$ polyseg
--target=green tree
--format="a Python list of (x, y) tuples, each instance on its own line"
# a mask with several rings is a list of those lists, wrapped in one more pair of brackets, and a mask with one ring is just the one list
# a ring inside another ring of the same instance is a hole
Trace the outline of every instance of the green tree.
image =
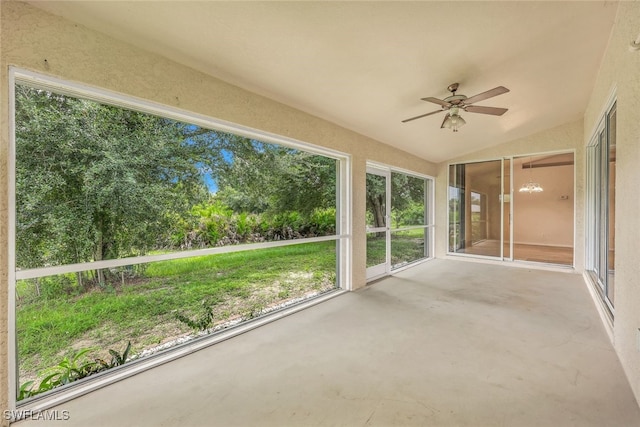
[(203, 130), (192, 138), (199, 146), (204, 148), (209, 173), (213, 176), (219, 187), (218, 198), (236, 212), (268, 213), (278, 213), (288, 211), (297, 211), (303, 214), (308, 214), (319, 208), (335, 207), (336, 199), (336, 160), (290, 148), (258, 141), (226, 133)]
[(425, 223), (425, 194), (426, 190), (425, 185), (425, 179), (416, 177), (401, 173), (391, 173), (391, 202), (392, 216), (394, 220), (394, 226), (421, 225)]
[(366, 173), (366, 202), (367, 210), (373, 221), (373, 226), (377, 228), (385, 226), (386, 206), (386, 179), (378, 175)]
[(170, 213), (184, 212), (208, 195), (197, 165), (203, 149), (189, 140), (193, 127), (167, 119), (33, 88), (16, 85), (16, 122), (17, 266), (24, 268), (107, 259), (145, 253), (154, 246), (159, 233), (166, 227)]
[[(411, 225), (419, 225), (424, 224), (425, 188), (425, 179), (411, 176), (406, 174), (393, 172), (391, 175), (391, 209), (394, 222), (394, 226)], [(386, 180), (378, 175), (371, 174), (367, 174), (366, 189), (366, 196), (367, 210), (371, 215), (374, 227), (383, 227), (385, 224)]]

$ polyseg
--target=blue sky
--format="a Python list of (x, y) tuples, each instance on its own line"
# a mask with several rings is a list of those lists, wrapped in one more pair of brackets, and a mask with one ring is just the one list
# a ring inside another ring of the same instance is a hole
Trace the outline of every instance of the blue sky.
[[(201, 163), (197, 165), (201, 171), (203, 178), (205, 184), (209, 190), (210, 193), (215, 194), (218, 190), (218, 185), (209, 171), (208, 167)], [(233, 155), (230, 151), (226, 150), (222, 150), (222, 156), (225, 161), (232, 164), (233, 159)]]

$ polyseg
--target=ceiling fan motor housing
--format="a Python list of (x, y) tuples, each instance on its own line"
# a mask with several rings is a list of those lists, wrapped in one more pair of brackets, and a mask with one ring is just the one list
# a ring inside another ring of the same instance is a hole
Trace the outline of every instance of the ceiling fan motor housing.
[(457, 105), (467, 99), (468, 98), (464, 95), (454, 95), (448, 97), (444, 99), (444, 101), (454, 105)]

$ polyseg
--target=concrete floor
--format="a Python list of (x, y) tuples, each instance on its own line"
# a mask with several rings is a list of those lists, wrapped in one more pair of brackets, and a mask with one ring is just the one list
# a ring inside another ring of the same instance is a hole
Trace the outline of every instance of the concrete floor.
[[(640, 426), (640, 411), (580, 275), (516, 268), (451, 260), (434, 260), (375, 283), (364, 290), (339, 296), (329, 301), (224, 342), (104, 388), (54, 408), (69, 411), (71, 420), (54, 422), (59, 426), (291, 426), (322, 425), (363, 426), (367, 425), (468, 426)], [(14, 424), (18, 427), (45, 425), (39, 420)]]

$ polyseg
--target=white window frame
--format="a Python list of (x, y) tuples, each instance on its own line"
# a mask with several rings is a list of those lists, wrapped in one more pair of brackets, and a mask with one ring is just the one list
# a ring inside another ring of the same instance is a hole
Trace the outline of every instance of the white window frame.
[[(600, 152), (599, 141), (600, 136), (604, 135), (605, 142), (608, 148), (609, 129), (607, 121), (610, 113), (617, 104), (617, 87), (613, 86), (605, 104), (591, 133), (585, 148), (586, 179), (585, 188), (585, 214), (586, 218), (585, 231), (585, 280), (591, 285), (591, 290), (600, 312), (607, 325), (612, 328), (615, 315), (614, 303), (610, 301), (607, 293), (609, 284), (602, 283), (599, 277), (599, 268), (596, 264), (599, 260), (594, 251), (603, 251), (601, 236), (596, 235), (596, 224), (599, 220), (602, 227), (601, 206), (603, 200), (599, 200), (600, 194), (600, 189), (594, 174), (599, 174), (602, 170), (600, 163), (603, 159), (594, 157), (591, 153), (595, 146)], [(608, 239), (604, 243), (608, 249)], [(608, 212), (609, 201), (606, 202)], [(609, 218), (607, 212), (607, 228)]]
[[(212, 345), (331, 298), (352, 289), (352, 226), (351, 155), (346, 153), (240, 125), (142, 99), (74, 82), (11, 66), (9, 70), (9, 104), (8, 213), (8, 356), (9, 374), (7, 378), (9, 394), (9, 410), (41, 411), (138, 373)], [(153, 255), (31, 269), (16, 272), (16, 193), (15, 84), (22, 84), (62, 94), (193, 124), (209, 129), (225, 132), (268, 143), (276, 144), (331, 158), (337, 160), (336, 201), (336, 233), (331, 236), (230, 246), (186, 251), (169, 254)], [(339, 287), (336, 291), (243, 324), (232, 329), (193, 340), (188, 343), (133, 362), (117, 369), (101, 373), (29, 399), (17, 402), (18, 369), (16, 333), (16, 280), (97, 269), (108, 268), (175, 259), (318, 242), (336, 241), (336, 276)]]

